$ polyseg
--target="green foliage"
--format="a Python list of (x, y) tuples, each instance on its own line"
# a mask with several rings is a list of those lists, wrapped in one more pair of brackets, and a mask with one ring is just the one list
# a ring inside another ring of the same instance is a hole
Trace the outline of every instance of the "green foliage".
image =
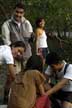
[(59, 53), (57, 54), (61, 55), (62, 58), (70, 63), (72, 63), (72, 38), (66, 38), (66, 37), (61, 39), (62, 41), (62, 47), (60, 46), (60, 42), (57, 38), (53, 37), (49, 37), (48, 40), (48, 42), (49, 50), (53, 52), (53, 51)]
[[(12, 14), (14, 5), (18, 2), (21, 1), (24, 3), (25, 7), (25, 17), (30, 20), (30, 21), (33, 26), (34, 29), (35, 27), (35, 21), (37, 17), (44, 17), (46, 21), (46, 29), (49, 31), (54, 31), (58, 32), (59, 35), (61, 31), (62, 33), (64, 30), (64, 36), (66, 35), (66, 31), (72, 31), (72, 0), (0, 0), (0, 28), (1, 26), (5, 20), (9, 18), (11, 15)], [(69, 43), (64, 43), (63, 45), (64, 53), (63, 53), (64, 55), (62, 56), (66, 57), (66, 60), (68, 55), (69, 57), (68, 59), (71, 61), (72, 61), (71, 58), (71, 53), (72, 49), (71, 49), (72, 47), (71, 46), (72, 40), (71, 39), (67, 39), (66, 36), (64, 40), (66, 39), (68, 42)], [(50, 50), (54, 50), (58, 51), (58, 49), (60, 49), (58, 45), (59, 45), (58, 41), (56, 39), (52, 40), (50, 39), (48, 42), (50, 49)], [(62, 52), (63, 52), (63, 50), (59, 50)]]
[[(5, 19), (10, 17), (11, 13), (13, 12), (13, 8), (15, 4), (19, 1), (22, 1), (25, 5), (25, 9), (26, 7), (25, 11), (25, 15), (31, 22), (34, 27), (35, 27), (35, 22), (36, 18), (40, 16), (45, 18), (46, 20), (46, 28), (50, 29), (48, 30), (53, 30), (57, 31), (59, 28), (59, 32), (60, 31), (67, 29), (65, 30), (71, 30), (72, 26), (71, 22), (72, 24), (71, 18), (72, 20), (72, 1), (70, 0), (64, 0), (66, 1), (62, 0), (8, 0), (10, 1), (4, 0), (0, 0), (0, 4), (1, 12), (0, 10), (1, 15), (1, 19), (0, 22), (1, 20), (0, 24), (2, 24)], [(5, 3), (6, 1), (6, 5)], [(3, 12), (4, 10), (4, 14)], [(5, 13), (5, 17), (4, 15)]]

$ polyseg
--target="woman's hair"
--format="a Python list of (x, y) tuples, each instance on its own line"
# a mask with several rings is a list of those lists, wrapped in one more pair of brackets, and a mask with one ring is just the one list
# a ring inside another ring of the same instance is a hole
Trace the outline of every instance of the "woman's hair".
[(40, 26), (40, 22), (45, 19), (43, 18), (38, 18), (35, 23), (37, 28), (38, 27)]
[(1, 36), (0, 38), (0, 45), (4, 45), (4, 42)]
[(40, 70), (38, 71), (43, 71), (43, 65), (42, 58), (38, 55), (32, 55), (28, 60), (26, 66), (26, 70), (33, 69)]

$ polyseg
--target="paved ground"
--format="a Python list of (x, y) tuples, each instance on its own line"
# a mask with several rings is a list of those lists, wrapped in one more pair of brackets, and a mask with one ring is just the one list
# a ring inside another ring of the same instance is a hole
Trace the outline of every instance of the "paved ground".
[(0, 108), (7, 108), (7, 105), (0, 105)]

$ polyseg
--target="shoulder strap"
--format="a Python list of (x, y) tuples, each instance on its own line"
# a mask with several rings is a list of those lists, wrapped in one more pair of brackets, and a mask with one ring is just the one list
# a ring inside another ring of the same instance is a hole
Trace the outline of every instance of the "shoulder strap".
[(67, 68), (69, 65), (70, 64), (66, 64), (64, 70), (64, 75), (66, 72)]

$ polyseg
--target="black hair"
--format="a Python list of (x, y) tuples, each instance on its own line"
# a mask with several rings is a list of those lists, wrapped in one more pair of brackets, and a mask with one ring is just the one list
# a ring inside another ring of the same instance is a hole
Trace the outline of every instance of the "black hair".
[(26, 70), (33, 69), (34, 69), (38, 70), (42, 72), (43, 70), (43, 63), (42, 58), (38, 55), (32, 55), (28, 60), (26, 66)]
[(13, 43), (9, 46), (12, 47), (22, 47), (26, 49), (24, 42), (20, 41), (17, 41)]
[(46, 56), (46, 64), (49, 65), (61, 63), (59, 62), (62, 61), (61, 55), (60, 57), (56, 52), (52, 52), (50, 53)]
[(4, 45), (4, 42), (1, 36), (0, 38), (0, 45)]
[(22, 2), (20, 2), (16, 4), (14, 8), (15, 10), (17, 8), (24, 9), (25, 6), (24, 5)]
[(36, 27), (37, 27), (41, 26), (38, 24), (43, 20), (45, 19), (42, 17), (41, 18), (37, 18), (36, 22), (34, 23), (36, 23)]

